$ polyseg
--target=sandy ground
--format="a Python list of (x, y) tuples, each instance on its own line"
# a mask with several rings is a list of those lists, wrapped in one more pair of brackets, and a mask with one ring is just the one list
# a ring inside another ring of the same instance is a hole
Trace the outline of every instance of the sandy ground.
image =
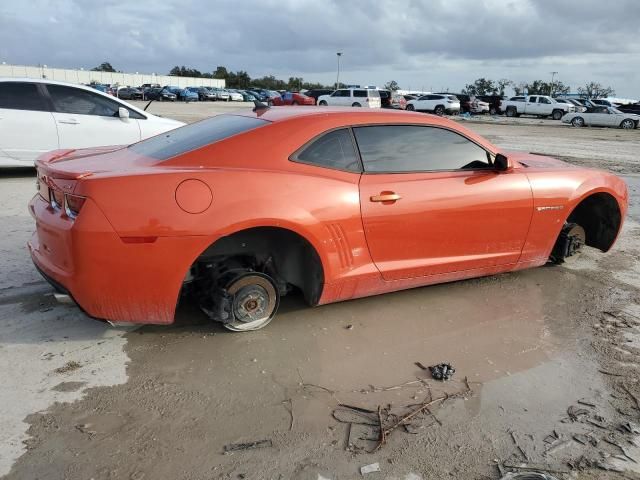
[[(297, 298), (286, 298), (276, 321), (263, 331), (235, 335), (207, 322), (203, 315), (188, 305), (180, 305), (177, 323), (170, 327), (144, 327), (129, 331), (112, 329), (86, 317), (74, 307), (57, 305), (30, 262), (24, 246), (33, 226), (25, 205), (35, 188), (32, 171), (2, 174), (0, 299), (0, 473), (11, 479), (361, 479), (360, 467), (377, 462), (381, 472), (364, 475), (373, 479), (499, 479), (499, 465), (529, 465), (575, 479), (640, 478), (640, 387), (638, 371), (640, 356), (640, 179), (637, 156), (640, 132), (566, 128), (553, 121), (492, 119), (460, 120), (502, 147), (551, 154), (581, 165), (600, 166), (623, 175), (629, 184), (633, 204), (617, 246), (608, 254), (587, 250), (573, 265), (543, 268), (402, 292), (310, 309)], [(234, 103), (153, 104), (149, 111), (187, 121), (240, 107)], [(435, 401), (429, 411), (390, 434), (385, 445), (373, 454), (375, 428), (361, 423), (377, 423), (377, 406), (388, 425), (429, 398)], [(414, 363), (429, 364), (451, 362), (457, 370), (453, 380), (443, 384), (433, 380)], [(269, 440), (263, 448), (224, 453), (225, 444)], [(363, 416), (338, 407), (341, 403), (376, 411)]]

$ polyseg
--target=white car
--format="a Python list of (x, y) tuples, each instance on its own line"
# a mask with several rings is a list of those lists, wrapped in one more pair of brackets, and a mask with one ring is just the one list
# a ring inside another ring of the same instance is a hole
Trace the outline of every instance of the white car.
[(59, 149), (73, 149), (102, 146), (130, 144), (184, 125), (185, 123), (152, 115), (110, 95), (85, 86), (47, 80), (20, 78), (0, 78), (0, 167), (33, 166), (35, 159), (44, 152)]
[(231, 101), (240, 101), (240, 102), (244, 101), (244, 96), (243, 98), (242, 94), (235, 90), (227, 90), (228, 94), (229, 92), (229, 97)]
[(216, 95), (216, 100), (229, 101), (230, 101), (230, 97), (229, 92), (223, 89), (209, 87), (209, 90)]
[(562, 117), (562, 122), (571, 124), (576, 127), (590, 126), (613, 127), (617, 127), (625, 129), (637, 129), (640, 122), (640, 115), (622, 112), (614, 107), (598, 106), (589, 109), (585, 112), (568, 113)]
[(437, 115), (450, 114), (457, 114), (460, 110), (460, 101), (456, 96), (443, 94), (427, 94), (407, 102), (407, 110), (412, 111), (432, 112)]
[(378, 90), (362, 88), (350, 88), (346, 89), (339, 89), (328, 95), (321, 95), (318, 99), (318, 105), (323, 106), (345, 106), (356, 107), (377, 108), (381, 108), (381, 99)]

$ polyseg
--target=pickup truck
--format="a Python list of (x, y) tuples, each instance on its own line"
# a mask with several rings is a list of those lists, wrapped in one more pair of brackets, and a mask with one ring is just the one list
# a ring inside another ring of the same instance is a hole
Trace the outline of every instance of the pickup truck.
[(559, 120), (567, 113), (571, 113), (575, 112), (575, 107), (571, 105), (557, 102), (556, 100), (548, 96), (536, 95), (530, 96), (517, 96), (501, 102), (501, 110), (509, 117), (516, 117), (522, 115), (530, 115), (542, 117), (550, 116), (555, 120)]

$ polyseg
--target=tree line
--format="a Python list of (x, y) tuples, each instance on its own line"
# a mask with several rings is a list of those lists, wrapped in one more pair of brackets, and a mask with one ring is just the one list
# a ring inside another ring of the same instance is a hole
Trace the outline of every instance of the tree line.
[(223, 66), (219, 66), (212, 72), (201, 72), (196, 69), (190, 68), (183, 66), (175, 66), (170, 70), (169, 75), (176, 76), (185, 76), (190, 77), (220, 79), (225, 80), (225, 85), (230, 88), (245, 89), (253, 87), (258, 87), (270, 90), (295, 90), (325, 88), (333, 88), (333, 86), (326, 86), (321, 83), (305, 81), (302, 77), (289, 77), (288, 81), (282, 80), (270, 75), (252, 79), (246, 71), (240, 70), (235, 72), (229, 70)]
[[(461, 93), (472, 95), (498, 95), (503, 96), (507, 87), (513, 88), (516, 96), (523, 95), (526, 89), (528, 95), (556, 95), (567, 94), (571, 91), (571, 87), (560, 81), (547, 82), (543, 80), (535, 80), (531, 82), (521, 82), (517, 83), (507, 79), (501, 79), (496, 81), (482, 77), (476, 80), (472, 84), (467, 84)], [(577, 93), (585, 97), (607, 97), (615, 95), (614, 89), (608, 86), (604, 86), (599, 83), (591, 81), (582, 86), (577, 88)]]
[[(246, 71), (229, 71), (225, 66), (218, 66), (213, 72), (204, 72), (184, 66), (173, 66), (168, 75), (175, 76), (219, 79), (225, 80), (226, 86), (230, 88), (245, 89), (256, 87), (272, 90), (296, 90), (325, 88), (330, 89), (336, 85), (327, 85), (317, 82), (309, 82), (300, 77), (289, 77), (288, 81), (279, 79), (272, 75), (252, 79)], [(517, 95), (523, 95), (526, 90), (529, 95), (551, 95), (566, 94), (570, 92), (570, 86), (560, 81), (547, 82), (543, 80), (535, 80), (531, 82), (515, 82), (505, 78), (494, 80), (482, 77), (477, 79), (473, 83), (467, 84), (460, 93), (470, 95), (495, 95), (504, 96), (507, 88), (511, 87)], [(590, 98), (614, 96), (615, 92), (613, 88), (591, 81), (582, 86), (577, 88), (577, 94)], [(96, 71), (117, 72), (109, 62), (104, 62), (91, 70)], [(399, 90), (400, 86), (394, 79), (385, 84), (384, 88), (394, 91)]]

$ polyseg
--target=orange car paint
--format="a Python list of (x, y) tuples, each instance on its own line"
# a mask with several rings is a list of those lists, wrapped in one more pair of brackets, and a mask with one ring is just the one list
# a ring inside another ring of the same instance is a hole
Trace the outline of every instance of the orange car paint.
[[(566, 217), (581, 200), (593, 192), (606, 192), (614, 196), (624, 219), (628, 201), (625, 182), (607, 172), (578, 168), (546, 157), (506, 152), (513, 167), (506, 171), (468, 171), (362, 175), (289, 161), (291, 154), (321, 133), (336, 127), (381, 124), (412, 124), (442, 127), (462, 134), (494, 154), (501, 151), (481, 137), (449, 120), (417, 113), (360, 109), (278, 107), (240, 115), (261, 117), (271, 123), (161, 162), (140, 156), (124, 147), (50, 152), (36, 162), (43, 182), (55, 189), (88, 198), (76, 219), (52, 208), (40, 195), (34, 195), (29, 207), (37, 226), (28, 246), (35, 264), (44, 274), (70, 292), (76, 302), (91, 316), (118, 322), (169, 324), (173, 319), (182, 284), (194, 260), (219, 238), (248, 228), (264, 226), (286, 228), (303, 236), (315, 249), (322, 263), (324, 283), (318, 305), (403, 289), (538, 266), (546, 262)], [(372, 203), (371, 197), (383, 194), (399, 194), (402, 199)]]

